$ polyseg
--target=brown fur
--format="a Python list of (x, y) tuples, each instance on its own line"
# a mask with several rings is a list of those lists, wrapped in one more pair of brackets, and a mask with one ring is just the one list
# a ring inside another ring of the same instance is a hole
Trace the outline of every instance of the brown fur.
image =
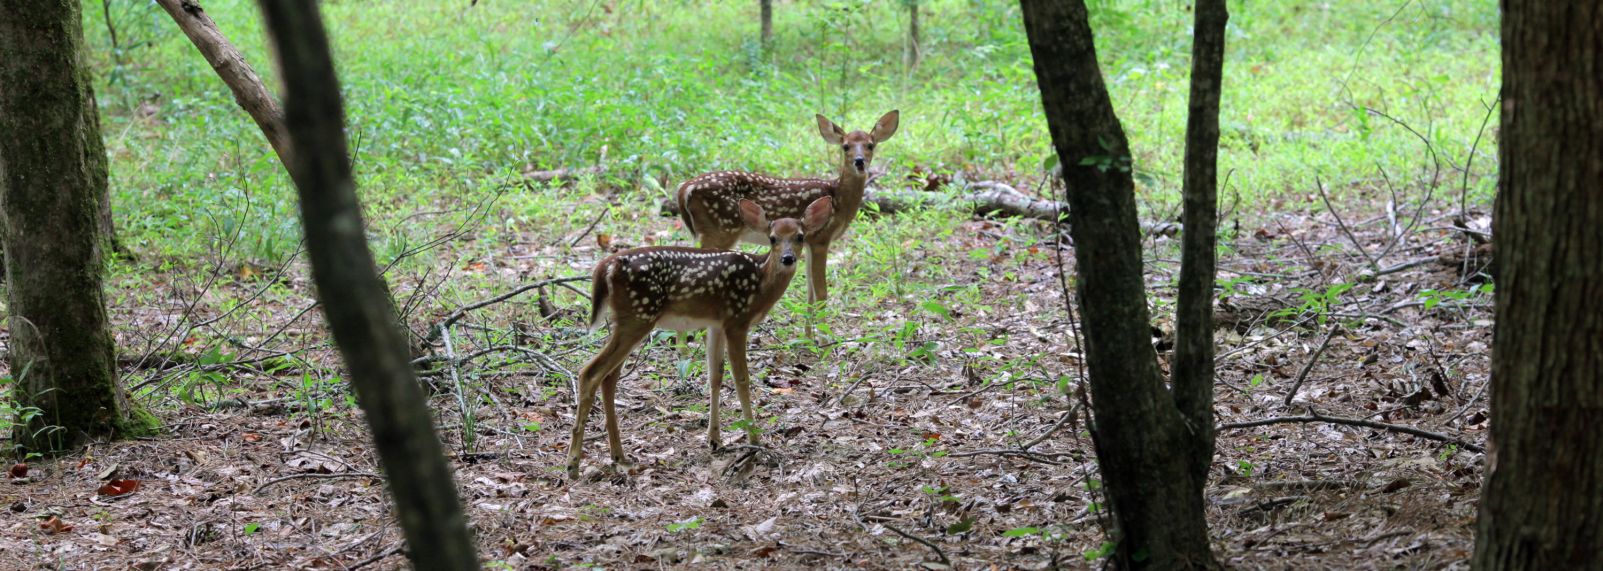
[[(823, 197), (808, 206), (801, 220), (786, 217), (769, 223), (762, 208), (750, 200), (740, 202), (737, 208), (746, 226), (770, 237), (774, 247), (765, 255), (682, 247), (650, 247), (633, 249), (607, 256), (593, 270), (591, 325), (598, 326), (605, 312), (613, 315), (614, 328), (603, 350), (580, 370), (578, 404), (567, 463), (569, 475), (577, 478), (585, 426), (598, 387), (602, 391), (609, 448), (615, 464), (625, 465), (614, 400), (621, 365), (636, 346), (657, 327), (709, 329), (708, 362), (712, 393), (708, 442), (716, 450), (720, 445), (720, 399), (724, 353), (727, 348), (745, 421), (753, 422), (745, 351), (749, 330), (762, 321), (787, 288), (798, 264), (804, 236), (827, 226), (832, 213), (832, 200)], [(748, 433), (748, 442), (757, 443), (756, 433)]]
[(832, 242), (840, 237), (854, 219), (862, 206), (868, 169), (872, 162), (876, 144), (894, 136), (899, 123), (899, 112), (893, 110), (880, 118), (871, 132), (854, 131), (847, 133), (823, 116), (817, 116), (819, 132), (826, 142), (840, 146), (842, 159), (835, 179), (786, 179), (739, 171), (722, 171), (701, 175), (682, 183), (676, 195), (682, 220), (702, 248), (723, 249), (733, 248), (742, 239), (753, 241), (740, 220), (736, 206), (742, 199), (756, 202), (769, 216), (799, 218), (809, 204), (821, 197), (832, 197), (836, 213), (825, 228), (806, 236), (808, 267), (809, 302), (827, 301), (826, 267), (828, 250)]

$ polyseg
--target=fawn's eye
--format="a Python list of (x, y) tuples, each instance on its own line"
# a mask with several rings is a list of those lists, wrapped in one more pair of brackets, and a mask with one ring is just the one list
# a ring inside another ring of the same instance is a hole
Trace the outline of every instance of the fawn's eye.
[(842, 147), (843, 151), (849, 151), (850, 149), (850, 145), (848, 144), (843, 144)]
[(867, 150), (873, 151), (872, 150), (874, 149), (875, 145), (872, 143), (866, 145)]
[(798, 243), (806, 241), (805, 240), (805, 234), (802, 233), (798, 233), (796, 240)]
[(770, 241), (771, 245), (776, 244), (777, 244), (777, 239), (776, 237), (771, 235), (770, 237)]

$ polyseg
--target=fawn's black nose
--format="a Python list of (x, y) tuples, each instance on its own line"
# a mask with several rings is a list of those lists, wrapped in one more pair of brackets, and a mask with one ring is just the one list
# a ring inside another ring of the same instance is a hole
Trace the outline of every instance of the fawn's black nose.
[(854, 159), (854, 163), (857, 170), (860, 172), (864, 171), (866, 165), (866, 161), (863, 157), (859, 156)]
[(795, 255), (786, 253), (782, 255), (781, 260), (782, 264), (789, 266), (794, 264), (796, 260)]

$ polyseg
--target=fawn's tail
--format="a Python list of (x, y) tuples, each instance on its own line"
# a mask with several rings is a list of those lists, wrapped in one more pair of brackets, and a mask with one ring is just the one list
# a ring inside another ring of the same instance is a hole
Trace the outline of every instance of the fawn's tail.
[(592, 330), (598, 329), (605, 321), (604, 317), (609, 307), (610, 288), (609, 279), (613, 263), (613, 259), (607, 259), (596, 267), (592, 277), (591, 297), (592, 305), (588, 327)]

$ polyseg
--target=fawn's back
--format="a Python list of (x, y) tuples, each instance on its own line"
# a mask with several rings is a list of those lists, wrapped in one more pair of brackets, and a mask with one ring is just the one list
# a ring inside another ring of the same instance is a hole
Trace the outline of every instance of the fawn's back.
[(719, 325), (725, 320), (746, 317), (745, 321), (759, 321), (762, 315), (745, 315), (761, 302), (762, 268), (765, 257), (736, 251), (719, 251), (673, 246), (660, 246), (634, 249), (612, 255), (598, 264), (593, 276), (592, 327), (599, 326), (605, 313), (610, 312), (622, 323), (655, 323), (658, 328), (674, 330), (697, 330)]

